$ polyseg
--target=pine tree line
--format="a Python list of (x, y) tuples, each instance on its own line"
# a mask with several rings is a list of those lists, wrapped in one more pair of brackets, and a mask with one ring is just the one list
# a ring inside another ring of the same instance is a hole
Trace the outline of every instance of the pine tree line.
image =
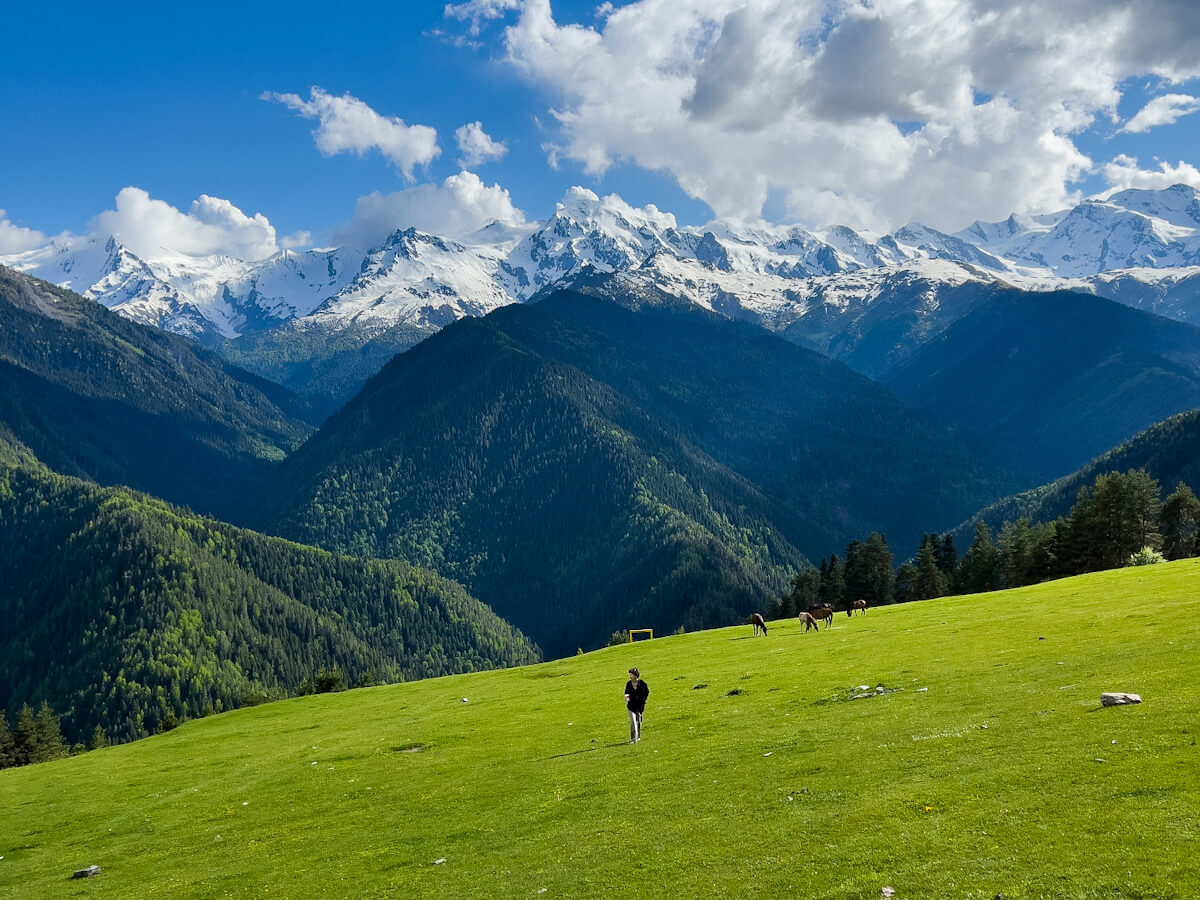
[(821, 560), (820, 567), (801, 570), (793, 577), (790, 592), (775, 602), (771, 614), (777, 618), (790, 617), (824, 603), (840, 611), (859, 598), (874, 606), (928, 599), (949, 594), (973, 593), (1018, 587), (1058, 578), (1136, 564), (1200, 556), (1200, 501), (1189, 486), (1181, 482), (1164, 502), (1158, 482), (1142, 469), (1098, 475), (1092, 485), (1081, 488), (1069, 514), (1045, 523), (1034, 523), (1025, 518), (1005, 522), (996, 538), (984, 521), (976, 524), (971, 545), (960, 559), (952, 533), (925, 533), (913, 558), (893, 569), (893, 556), (883, 535), (873, 532), (865, 542), (851, 541), (842, 559), (836, 554)]
[(0, 769), (26, 765), (56, 759), (66, 755), (106, 745), (108, 741), (99, 727), (88, 745), (77, 745), (68, 749), (62, 736), (59, 720), (47, 702), (43, 701), (36, 713), (27, 703), (23, 705), (17, 715), (15, 724), (11, 729), (7, 718), (0, 709)]

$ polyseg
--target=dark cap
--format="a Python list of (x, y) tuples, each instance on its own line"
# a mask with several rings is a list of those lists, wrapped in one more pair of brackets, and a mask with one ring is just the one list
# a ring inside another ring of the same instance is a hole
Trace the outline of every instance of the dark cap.
[(630, 674), (636, 678), (641, 676), (638, 668), (634, 667), (628, 670), (629, 674)]

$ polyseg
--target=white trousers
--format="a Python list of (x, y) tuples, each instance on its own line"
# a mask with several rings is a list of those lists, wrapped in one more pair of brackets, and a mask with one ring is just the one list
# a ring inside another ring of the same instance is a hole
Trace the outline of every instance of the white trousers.
[(635, 742), (640, 740), (640, 735), (642, 719), (643, 714), (637, 712), (629, 711), (630, 725), (630, 734), (631, 742)]

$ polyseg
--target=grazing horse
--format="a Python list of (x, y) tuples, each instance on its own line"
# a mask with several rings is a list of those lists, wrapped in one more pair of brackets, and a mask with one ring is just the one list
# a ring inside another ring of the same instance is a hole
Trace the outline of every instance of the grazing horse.
[(827, 625), (831, 627), (833, 620), (833, 609), (827, 604), (822, 605), (810, 608), (809, 613), (815, 620), (827, 620)]
[(819, 631), (820, 629), (816, 619), (814, 618), (812, 614), (805, 612), (800, 612), (798, 618), (800, 623), (804, 623), (806, 632), (815, 629)]
[(855, 610), (860, 610), (864, 615), (868, 605), (864, 599), (859, 599), (852, 602), (846, 611), (849, 618)]
[(767, 633), (767, 627), (763, 616), (760, 613), (754, 612), (751, 617), (751, 623), (754, 628), (754, 635), (758, 636), (760, 628), (764, 637)]

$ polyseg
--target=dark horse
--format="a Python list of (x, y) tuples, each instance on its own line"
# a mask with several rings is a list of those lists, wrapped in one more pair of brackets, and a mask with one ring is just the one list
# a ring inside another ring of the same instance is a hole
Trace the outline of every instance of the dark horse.
[(807, 632), (814, 629), (820, 630), (819, 625), (813, 615), (807, 612), (800, 612), (798, 618), (799, 622), (805, 625), (805, 631)]
[(852, 602), (846, 610), (848, 618), (852, 615), (855, 610), (860, 610), (864, 615), (868, 606), (867, 601), (863, 599), (859, 599)]
[(759, 613), (756, 612), (751, 615), (750, 621), (754, 628), (754, 635), (757, 636), (760, 629), (764, 637), (767, 633), (767, 627), (763, 616)]
[(815, 620), (825, 620), (830, 627), (832, 625), (833, 617), (833, 609), (827, 604), (821, 605), (810, 608), (809, 613)]

